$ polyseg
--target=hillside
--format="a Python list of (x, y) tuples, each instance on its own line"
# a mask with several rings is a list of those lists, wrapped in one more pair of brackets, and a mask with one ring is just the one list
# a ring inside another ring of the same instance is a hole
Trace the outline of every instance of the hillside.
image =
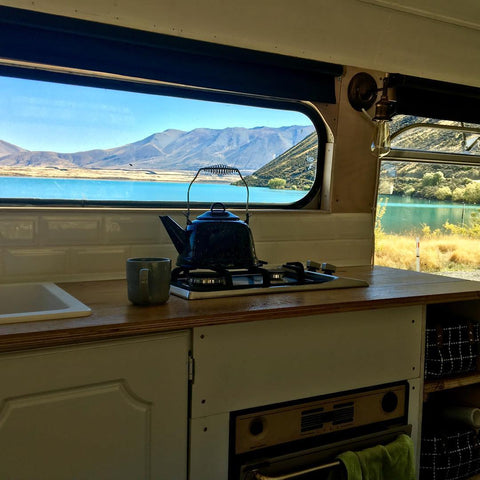
[(20, 152), (24, 152), (25, 150), (17, 146), (4, 141), (0, 140), (0, 159), (13, 154), (19, 154)]
[[(393, 194), (435, 199), (461, 201), (472, 203), (480, 203), (480, 174), (480, 167), (469, 167), (401, 162), (390, 162), (382, 161), (379, 194)], [(318, 149), (316, 135), (312, 134), (298, 144), (258, 170), (246, 178), (249, 185), (266, 187), (271, 179), (280, 178), (286, 181), (284, 188), (310, 189), (315, 177), (315, 162), (311, 159), (316, 159)], [(429, 129), (411, 129), (395, 139), (392, 143), (393, 148), (480, 155), (480, 139), (478, 134), (467, 134), (447, 130)], [(398, 115), (392, 120), (392, 132), (415, 122), (437, 123), (443, 125), (453, 125), (459, 122), (439, 121), (417, 117)]]
[(194, 171), (201, 167), (220, 163), (234, 166), (248, 174), (262, 167), (265, 163), (281, 154), (299, 142), (314, 130), (314, 126), (287, 126), (276, 128), (267, 127), (214, 129), (200, 128), (191, 131), (169, 130), (154, 134), (139, 141), (118, 147), (104, 150), (100, 149), (73, 153), (61, 153), (41, 151), (29, 151), (5, 142), (0, 142), (0, 165), (15, 167), (27, 167), (31, 166), (57, 168), (144, 170), (159, 170), (163, 171), (190, 170)]
[[(414, 128), (406, 131), (397, 137), (392, 142), (392, 147), (401, 149), (451, 153), (458, 153), (480, 155), (480, 142), (478, 134), (460, 132), (452, 130), (429, 128)], [(398, 115), (393, 118), (391, 127), (392, 133), (403, 127), (416, 123), (436, 124), (444, 127), (449, 126), (479, 127), (479, 125), (443, 120), (439, 121), (421, 117), (417, 117), (405, 115)]]
[(308, 190), (312, 185), (315, 179), (316, 171), (316, 162), (318, 151), (318, 144), (317, 133), (312, 133), (299, 143), (288, 150), (246, 178), (247, 183), (252, 186), (268, 186), (268, 182), (272, 179), (277, 178), (285, 179), (286, 183), (284, 188), (293, 189)]

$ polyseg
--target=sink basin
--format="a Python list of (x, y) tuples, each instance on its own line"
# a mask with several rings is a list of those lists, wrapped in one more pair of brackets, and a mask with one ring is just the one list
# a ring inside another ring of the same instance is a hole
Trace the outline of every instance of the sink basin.
[(66, 292), (55, 284), (47, 282), (33, 283), (0, 284), (0, 324), (75, 317), (82, 316), (87, 316), (91, 314), (91, 309)]

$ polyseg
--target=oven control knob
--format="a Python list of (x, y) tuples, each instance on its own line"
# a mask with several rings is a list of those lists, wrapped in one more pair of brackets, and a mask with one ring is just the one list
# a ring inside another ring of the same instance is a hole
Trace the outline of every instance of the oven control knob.
[(390, 391), (385, 394), (382, 399), (381, 405), (384, 412), (389, 413), (393, 412), (397, 407), (398, 405), (398, 398), (395, 392)]
[(254, 436), (257, 436), (263, 433), (265, 425), (264, 419), (260, 417), (256, 418), (254, 418), (250, 423), (249, 429), (250, 433)]

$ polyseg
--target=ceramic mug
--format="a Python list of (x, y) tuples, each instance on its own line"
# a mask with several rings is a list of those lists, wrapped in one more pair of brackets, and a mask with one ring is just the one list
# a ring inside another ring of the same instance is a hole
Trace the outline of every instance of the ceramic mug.
[(152, 257), (150, 258), (129, 258), (126, 262), (126, 273), (128, 293), (128, 298), (134, 305), (151, 305), (166, 303), (169, 297), (171, 271), (171, 260), (168, 258), (160, 258)]

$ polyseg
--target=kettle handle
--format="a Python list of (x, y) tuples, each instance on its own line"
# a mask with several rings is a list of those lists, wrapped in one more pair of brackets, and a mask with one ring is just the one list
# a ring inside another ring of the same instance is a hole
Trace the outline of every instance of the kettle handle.
[(187, 192), (187, 211), (186, 215), (187, 219), (187, 224), (191, 223), (189, 218), (190, 216), (190, 190), (192, 185), (202, 171), (219, 175), (225, 175), (234, 173), (238, 173), (245, 186), (247, 191), (246, 206), (246, 218), (245, 223), (249, 224), (249, 219), (250, 215), (248, 210), (249, 204), (249, 189), (247, 184), (239, 169), (221, 164), (217, 164), (219, 165), (214, 165), (200, 168), (197, 172), (193, 179), (190, 183)]

